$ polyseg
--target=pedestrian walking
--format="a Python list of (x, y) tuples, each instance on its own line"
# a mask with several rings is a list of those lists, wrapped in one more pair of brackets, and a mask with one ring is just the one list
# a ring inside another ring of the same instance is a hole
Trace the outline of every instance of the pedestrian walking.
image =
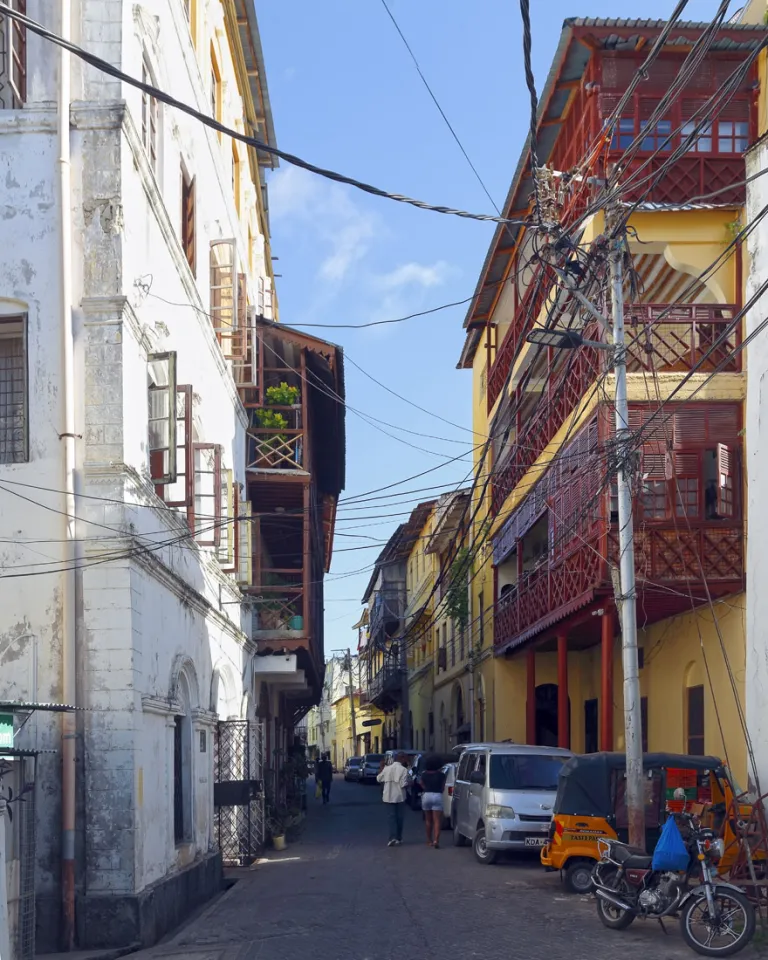
[(316, 776), (317, 781), (321, 786), (321, 793), (323, 804), (328, 804), (330, 797), (330, 793), (333, 780), (333, 769), (329, 754), (325, 754), (322, 759), (318, 762)]
[(377, 781), (383, 784), (383, 801), (388, 808), (390, 831), (388, 846), (400, 845), (402, 841), (405, 801), (405, 789), (408, 773), (405, 754), (399, 753), (392, 764), (383, 767), (377, 777)]
[(442, 830), (443, 808), (443, 793), (446, 777), (442, 769), (441, 757), (429, 756), (425, 761), (424, 770), (420, 778), (420, 784), (422, 791), (422, 808), (424, 813), (427, 842), (428, 846), (439, 848), (440, 835)]

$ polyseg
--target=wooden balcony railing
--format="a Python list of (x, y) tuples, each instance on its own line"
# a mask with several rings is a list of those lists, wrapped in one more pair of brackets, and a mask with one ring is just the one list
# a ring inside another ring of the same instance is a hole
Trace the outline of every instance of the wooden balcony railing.
[[(247, 469), (270, 470), (303, 470), (305, 457), (304, 442), (304, 430), (301, 424), (300, 410), (296, 407), (270, 406), (251, 410), (251, 424), (247, 432)], [(281, 418), (276, 426), (274, 418)]]
[(515, 646), (523, 642), (538, 631), (567, 613), (604, 580), (605, 564), (599, 553), (599, 538), (582, 544), (562, 562), (552, 566), (545, 562), (527, 574), (503, 597), (497, 602), (494, 612), (494, 646), (508, 646), (512, 640)]
[(254, 585), (245, 591), (252, 595), (253, 605), (252, 627), (256, 638), (262, 631), (279, 631), (304, 632), (306, 628), (304, 617), (304, 570), (289, 568), (266, 568), (262, 566), (261, 557), (257, 555), (253, 557)]
[(387, 663), (371, 677), (367, 693), (368, 701), (375, 704), (383, 698), (395, 698), (399, 697), (401, 684), (402, 672), (397, 664)]
[(740, 340), (740, 327), (730, 331), (722, 342), (718, 343), (720, 337), (725, 334), (738, 312), (738, 306), (730, 304), (686, 304), (673, 306), (662, 304), (633, 304), (627, 308), (626, 325), (628, 343), (627, 350), (627, 364), (629, 372), (652, 370), (659, 372), (684, 372), (695, 368), (703, 372), (738, 372), (741, 368), (741, 355), (732, 355)]
[[(635, 532), (635, 558), (638, 579), (650, 582), (695, 584), (705, 579), (709, 582), (726, 581), (740, 582), (744, 575), (743, 529), (741, 522), (688, 522), (679, 519), (676, 526), (666, 521), (664, 525), (646, 524)], [(617, 562), (619, 552), (617, 531), (612, 530), (609, 536), (609, 555), (612, 562)]]

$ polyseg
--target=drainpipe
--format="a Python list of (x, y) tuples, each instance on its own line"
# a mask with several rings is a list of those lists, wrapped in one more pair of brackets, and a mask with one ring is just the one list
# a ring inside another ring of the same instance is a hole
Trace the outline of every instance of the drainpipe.
[[(70, 53), (60, 47), (58, 86), (58, 166), (60, 225), (60, 271), (61, 279), (59, 323), (61, 327), (63, 368), (61, 389), (64, 418), (61, 440), (63, 445), (64, 477), (65, 568), (62, 586), (63, 629), (62, 642), (62, 701), (70, 705), (76, 704), (76, 572), (73, 568), (76, 562), (75, 436), (74, 367), (74, 341), (72, 325), (71, 177), (70, 156)], [(62, 904), (61, 947), (67, 951), (73, 949), (75, 936), (75, 828), (76, 784), (76, 728), (74, 712), (62, 712), (62, 810), (61, 865)], [(60, 0), (60, 34), (66, 40), (70, 40), (71, 0)]]

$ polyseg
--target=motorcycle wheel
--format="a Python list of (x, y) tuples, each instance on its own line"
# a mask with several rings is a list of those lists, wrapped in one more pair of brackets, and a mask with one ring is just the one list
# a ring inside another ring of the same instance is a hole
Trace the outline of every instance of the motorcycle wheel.
[(741, 951), (753, 938), (756, 926), (755, 909), (745, 895), (739, 892), (720, 887), (715, 889), (713, 895), (720, 913), (717, 923), (710, 919), (707, 899), (703, 896), (692, 898), (684, 905), (680, 918), (681, 934), (689, 947), (703, 956), (722, 957), (731, 956)]
[[(597, 913), (601, 921), (608, 929), (623, 930), (629, 927), (637, 916), (634, 912), (622, 910), (597, 897)], [(615, 889), (615, 893), (620, 896), (627, 891), (627, 884), (623, 881)], [(612, 886), (613, 877), (602, 877), (605, 886)]]

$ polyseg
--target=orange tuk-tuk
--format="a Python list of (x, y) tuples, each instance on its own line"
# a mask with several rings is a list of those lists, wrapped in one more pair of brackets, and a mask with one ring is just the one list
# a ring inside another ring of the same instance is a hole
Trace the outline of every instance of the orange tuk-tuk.
[[(626, 774), (625, 754), (604, 752), (573, 757), (566, 762), (561, 770), (548, 841), (541, 852), (541, 862), (547, 869), (561, 871), (567, 888), (576, 894), (590, 891), (592, 868), (599, 858), (598, 840), (604, 838), (628, 841), (628, 821), (625, 800)], [(751, 814), (751, 805), (737, 803), (738, 793), (727, 768), (718, 757), (649, 753), (644, 755), (646, 848), (649, 853), (653, 851), (669, 811), (685, 810), (701, 817), (703, 823), (718, 831), (725, 841), (725, 854), (718, 865), (721, 873), (728, 871), (738, 855), (739, 843), (733, 829), (733, 811), (738, 810), (743, 817)]]

